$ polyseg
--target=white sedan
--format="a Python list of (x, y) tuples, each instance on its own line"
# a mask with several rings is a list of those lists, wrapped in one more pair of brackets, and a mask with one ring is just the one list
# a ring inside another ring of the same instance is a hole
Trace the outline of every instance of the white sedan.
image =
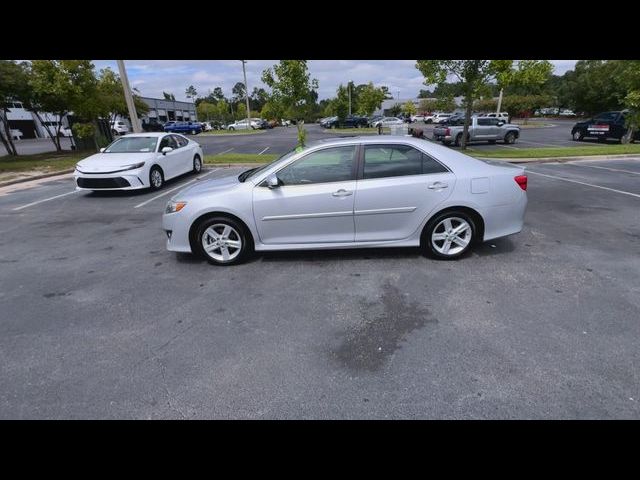
[(384, 128), (385, 127), (392, 125), (401, 125), (405, 123), (400, 119), (395, 117), (385, 117), (373, 123), (373, 127), (378, 128), (381, 124)]
[(199, 173), (202, 168), (203, 151), (198, 143), (179, 134), (150, 132), (139, 134), (130, 134), (117, 139), (106, 148), (102, 148), (100, 152), (78, 162), (74, 173), (77, 189), (84, 190), (128, 190), (150, 188), (156, 190), (161, 188), (165, 181), (189, 172)]
[(250, 123), (245, 119), (234, 122), (228, 125), (227, 129), (231, 131), (236, 130), (245, 130), (252, 129), (254, 130), (259, 128), (258, 123), (252, 119)]

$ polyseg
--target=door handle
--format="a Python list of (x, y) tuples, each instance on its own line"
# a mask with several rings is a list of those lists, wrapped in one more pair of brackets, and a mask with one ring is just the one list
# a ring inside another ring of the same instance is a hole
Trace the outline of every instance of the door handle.
[(428, 188), (434, 190), (439, 189), (448, 188), (448, 184), (440, 182), (436, 182), (428, 186)]
[(332, 196), (337, 197), (342, 197), (349, 196), (353, 194), (353, 192), (344, 190), (345, 189), (341, 189), (337, 191), (332, 193)]

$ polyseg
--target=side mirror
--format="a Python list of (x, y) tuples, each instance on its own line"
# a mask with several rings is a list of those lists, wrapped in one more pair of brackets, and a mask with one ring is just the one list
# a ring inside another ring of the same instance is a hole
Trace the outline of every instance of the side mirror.
[(100, 153), (102, 153), (107, 149), (103, 147), (104, 148), (100, 148)]
[(278, 178), (276, 174), (271, 174), (266, 178), (265, 183), (266, 181), (266, 186), (270, 189), (274, 189), (279, 187), (280, 183)]
[(170, 152), (174, 150), (173, 149), (172, 147), (166, 147), (162, 148), (161, 152), (165, 155)]
[(500, 121), (496, 124), (499, 126), (503, 126), (505, 123), (506, 122)]

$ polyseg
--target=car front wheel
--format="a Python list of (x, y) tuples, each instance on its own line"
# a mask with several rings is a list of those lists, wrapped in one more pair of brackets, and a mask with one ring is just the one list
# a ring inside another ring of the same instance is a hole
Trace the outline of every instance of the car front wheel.
[(202, 168), (202, 163), (199, 155), (197, 155), (194, 157), (193, 166), (193, 172), (196, 174), (200, 173)]
[(458, 258), (468, 251), (474, 242), (476, 234), (476, 227), (474, 222), (466, 213), (458, 211), (451, 211), (440, 214), (430, 221), (425, 231), (423, 239), (423, 244), (428, 254), (438, 259), (453, 259)]
[(150, 171), (149, 178), (151, 190), (158, 190), (163, 187), (164, 180), (162, 172), (160, 168), (154, 165)]
[(243, 227), (231, 218), (223, 217), (216, 217), (206, 219), (200, 223), (196, 231), (195, 242), (196, 250), (213, 265), (230, 265), (239, 263), (245, 259), (250, 249), (250, 244), (248, 236)]
[(584, 137), (584, 135), (578, 130), (577, 130), (573, 132), (572, 137), (574, 141), (582, 141)]
[(515, 133), (511, 132), (510, 132), (506, 134), (504, 138), (504, 143), (507, 144), (511, 144), (515, 143), (516, 139), (516, 137)]

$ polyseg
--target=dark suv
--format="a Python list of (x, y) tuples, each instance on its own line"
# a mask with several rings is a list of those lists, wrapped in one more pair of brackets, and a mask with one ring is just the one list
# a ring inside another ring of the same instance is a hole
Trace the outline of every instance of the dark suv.
[[(603, 141), (610, 138), (621, 140), (627, 131), (625, 124), (626, 117), (628, 110), (622, 111), (613, 111), (601, 113), (595, 117), (585, 121), (576, 123), (572, 129), (571, 134), (574, 141), (581, 141), (586, 137), (596, 138)], [(640, 131), (636, 131), (633, 136), (633, 140), (640, 140)]]

